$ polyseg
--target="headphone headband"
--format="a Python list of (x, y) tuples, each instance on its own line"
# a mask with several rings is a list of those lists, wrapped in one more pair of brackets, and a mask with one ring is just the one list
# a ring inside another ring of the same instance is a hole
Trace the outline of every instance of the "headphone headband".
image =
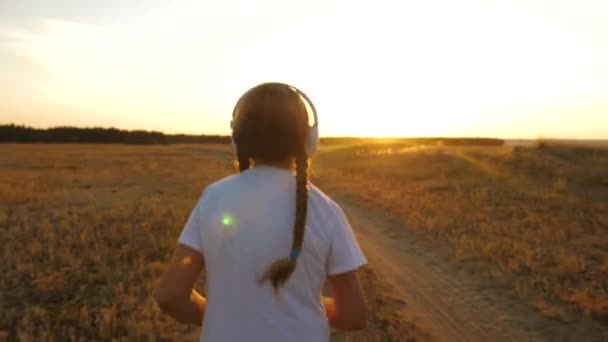
[(248, 94), (251, 90), (263, 85), (276, 85), (287, 88), (296, 93), (299, 97), (303, 98), (310, 108), (311, 109), (314, 121), (313, 125), (308, 127), (314, 128), (312, 127), (318, 127), (318, 117), (316, 109), (313, 103), (309, 97), (303, 91), (296, 87), (289, 84), (278, 82), (265, 82), (267, 83), (262, 83), (255, 87), (249, 90), (239, 98), (233, 110), (232, 117), (234, 119), (242, 101), (246, 94)]

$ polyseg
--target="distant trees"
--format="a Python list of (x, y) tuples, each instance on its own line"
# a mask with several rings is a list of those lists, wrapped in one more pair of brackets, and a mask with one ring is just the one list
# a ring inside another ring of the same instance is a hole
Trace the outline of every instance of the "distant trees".
[(10, 125), (0, 125), (0, 143), (111, 143), (134, 144), (165, 144), (188, 143), (230, 143), (230, 137), (217, 135), (187, 135), (183, 134), (169, 135), (160, 132), (139, 130), (130, 131), (113, 128), (96, 128), (58, 127), (43, 129), (38, 129), (21, 125), (8, 124)]
[[(11, 124), (7, 125), (0, 125), (0, 143), (109, 143), (132, 144), (162, 144), (205, 143), (230, 143), (230, 136), (210, 135), (165, 134), (161, 132), (138, 130), (129, 131), (112, 128), (96, 128), (58, 127), (43, 129), (38, 129), (21, 125)], [(370, 142), (376, 140), (388, 142), (392, 141), (398, 143), (406, 142), (414, 144), (435, 144), (449, 146), (464, 146), (477, 145), (486, 146), (490, 145), (497, 146), (504, 145), (504, 141), (500, 139), (488, 138), (371, 138)], [(348, 143), (365, 142), (368, 138), (346, 137), (325, 137), (321, 139), (324, 145)]]

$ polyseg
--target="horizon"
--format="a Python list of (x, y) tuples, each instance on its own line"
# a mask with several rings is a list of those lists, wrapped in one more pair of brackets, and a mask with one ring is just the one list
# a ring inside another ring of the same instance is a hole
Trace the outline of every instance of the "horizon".
[(112, 0), (102, 2), (57, 0), (52, 6), (29, 0), (8, 0), (0, 3), (0, 123), (18, 122), (32, 127), (75, 126), (115, 126), (121, 129), (157, 131), (169, 134), (228, 135), (232, 107), (242, 92), (262, 81), (288, 82), (306, 91), (319, 111), (321, 137), (464, 137), (485, 136), (503, 139), (553, 139), (608, 140), (608, 3), (597, 0), (571, 1), (494, 1), (466, 0), (457, 4), (444, 0), (421, 3), (397, 3), (387, 0), (350, 3), (343, 0), (298, 2), (229, 0), (219, 3), (184, 0), (168, 3), (156, 0), (143, 3)]
[[(360, 136), (338, 135), (325, 135), (320, 137), (322, 139), (346, 138), (347, 139), (384, 139), (388, 140), (395, 139), (494, 139), (508, 141), (564, 141), (599, 142), (608, 141), (608, 138), (563, 138), (544, 136), (533, 137), (529, 138), (525, 137), (502, 137), (482, 135), (458, 136)], [(25, 124), (11, 123), (0, 123), (0, 126), (10, 126), (23, 127), (27, 129), (43, 130), (63, 128), (82, 129), (114, 129), (127, 132), (140, 131), (151, 133), (160, 133), (166, 135), (206, 136), (230, 137), (230, 133), (216, 133), (188, 133), (178, 132), (172, 133), (156, 130), (150, 130), (134, 128), (130, 129), (122, 128), (114, 126), (101, 126), (97, 125), (89, 126), (81, 126), (63, 125), (44, 127), (37, 127)]]

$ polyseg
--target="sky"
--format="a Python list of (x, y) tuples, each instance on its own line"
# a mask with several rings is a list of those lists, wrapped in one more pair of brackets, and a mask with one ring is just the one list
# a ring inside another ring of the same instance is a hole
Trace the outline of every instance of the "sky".
[(602, 0), (459, 0), (398, 1), (394, 0), (357, 1), (329, 0), (223, 0), (219, 1), (101, 0), (0, 0), (0, 122), (45, 127), (63, 125), (112, 127), (196, 134), (228, 134), (231, 111), (238, 97), (249, 88), (263, 81), (289, 82), (307, 92), (318, 108), (321, 136), (488, 136), (508, 138), (555, 138), (608, 139), (608, 1)]

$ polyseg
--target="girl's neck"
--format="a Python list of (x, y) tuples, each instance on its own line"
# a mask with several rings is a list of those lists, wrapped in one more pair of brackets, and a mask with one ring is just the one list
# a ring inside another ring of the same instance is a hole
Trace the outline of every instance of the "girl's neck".
[(279, 168), (289, 170), (295, 170), (295, 163), (294, 159), (286, 159), (288, 160), (276, 161), (270, 161), (254, 160), (254, 166), (266, 166)]

